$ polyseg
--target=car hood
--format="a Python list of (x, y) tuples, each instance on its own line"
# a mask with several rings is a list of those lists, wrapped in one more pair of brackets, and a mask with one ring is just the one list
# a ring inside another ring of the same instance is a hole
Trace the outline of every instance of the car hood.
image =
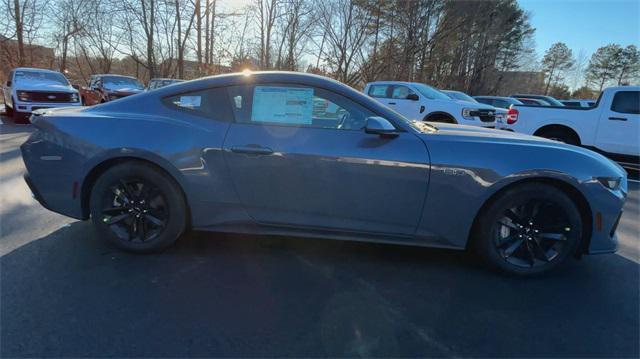
[(603, 161), (610, 164), (622, 177), (627, 173), (616, 163), (596, 152), (587, 149), (540, 137), (522, 134), (509, 131), (462, 125), (439, 123), (430, 123), (432, 128), (422, 123), (415, 124), (415, 127), (421, 132), (420, 136), (428, 143), (430, 137), (435, 136), (449, 137), (450, 140), (457, 142), (473, 142), (496, 143), (507, 145), (519, 145), (543, 147), (560, 150), (568, 151), (584, 155), (598, 161)]
[(124, 87), (124, 88), (111, 89), (107, 89), (108, 93), (119, 94), (128, 94), (126, 95), (141, 93), (139, 92), (144, 92), (144, 89)]
[(28, 91), (49, 92), (77, 93), (76, 89), (69, 85), (64, 85), (57, 83), (50, 82), (44, 81), (29, 81), (27, 82), (21, 82), (16, 84), (16, 90)]

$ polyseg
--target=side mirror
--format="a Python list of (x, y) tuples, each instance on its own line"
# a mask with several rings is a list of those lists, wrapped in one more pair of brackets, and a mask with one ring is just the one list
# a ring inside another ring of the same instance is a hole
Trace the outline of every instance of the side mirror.
[(12, 83), (12, 82), (11, 80), (7, 80), (6, 82), (6, 86), (9, 87), (11, 87)]
[(399, 135), (394, 125), (386, 119), (381, 117), (373, 116), (366, 119), (365, 129), (365, 133), (372, 134), (380, 135), (382, 137), (395, 137)]
[(408, 100), (417, 101), (419, 100), (419, 96), (417, 94), (413, 93), (409, 94), (408, 94), (406, 98)]

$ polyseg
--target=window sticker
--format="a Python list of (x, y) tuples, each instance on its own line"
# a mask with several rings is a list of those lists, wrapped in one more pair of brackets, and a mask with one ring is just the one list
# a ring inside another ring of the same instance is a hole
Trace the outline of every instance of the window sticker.
[(177, 105), (181, 107), (184, 107), (192, 109), (199, 108), (201, 104), (201, 96), (180, 96), (180, 100), (178, 104)]
[(311, 88), (256, 86), (254, 90), (251, 122), (264, 122), (312, 125), (313, 98), (314, 90)]

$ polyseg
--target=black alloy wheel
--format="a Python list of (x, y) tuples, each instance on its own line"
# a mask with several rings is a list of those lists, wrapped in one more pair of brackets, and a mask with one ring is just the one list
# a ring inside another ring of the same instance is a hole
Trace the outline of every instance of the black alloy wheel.
[(533, 182), (517, 185), (505, 191), (492, 200), (479, 216), (473, 235), (473, 245), (480, 255), (490, 264), (507, 272), (520, 275), (533, 275), (548, 271), (562, 264), (575, 252), (583, 234), (583, 223), (579, 208), (570, 195), (563, 190), (551, 184)]
[(98, 234), (109, 242), (124, 250), (135, 252), (154, 252), (165, 248), (175, 242), (186, 229), (187, 217), (187, 208), (181, 189), (175, 180), (157, 167), (148, 163), (136, 161), (129, 161), (111, 166), (98, 177), (91, 191), (90, 206), (91, 216)]
[(494, 245), (504, 260), (513, 265), (526, 268), (543, 266), (557, 258), (567, 244), (572, 230), (572, 223), (568, 220), (560, 207), (552, 203), (541, 200), (532, 200), (522, 206), (506, 209), (502, 217), (496, 223), (494, 235)]
[(140, 179), (127, 178), (122, 179), (111, 187), (111, 193), (105, 192), (105, 203), (111, 203), (108, 207), (102, 209), (102, 220), (117, 237), (124, 241), (135, 241), (142, 242), (155, 240), (167, 225), (169, 213), (166, 200), (157, 187)]

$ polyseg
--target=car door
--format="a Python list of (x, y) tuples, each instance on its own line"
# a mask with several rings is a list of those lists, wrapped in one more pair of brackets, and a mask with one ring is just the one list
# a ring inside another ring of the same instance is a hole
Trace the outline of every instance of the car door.
[[(417, 93), (407, 86), (401, 85), (394, 85), (391, 89), (391, 98), (389, 103), (393, 109), (406, 117), (413, 120), (422, 120), (422, 113), (424, 110), (423, 108), (421, 113), (419, 97), (420, 97)], [(409, 99), (412, 97), (413, 95), (413, 99)]]
[(100, 102), (98, 96), (96, 89), (97, 89), (97, 85), (99, 78), (95, 76), (93, 76), (90, 80), (88, 89), (87, 89), (85, 97), (86, 101), (86, 105), (90, 105), (88, 106), (94, 105)]
[(610, 106), (606, 106), (601, 112), (599, 122), (596, 138), (596, 147), (606, 152), (629, 155), (637, 155), (640, 151), (640, 91), (617, 91), (614, 96)]
[[(428, 155), (424, 143), (411, 132), (400, 132), (396, 138), (385, 138), (363, 132), (365, 119), (375, 113), (343, 96), (317, 87), (280, 84), (262, 84), (231, 87), (229, 93), (236, 120), (230, 127), (224, 143), (225, 159), (239, 198), (251, 217), (260, 223), (348, 231), (402, 234), (409, 235), (414, 233), (419, 220), (427, 189), (429, 170)], [(320, 101), (329, 102), (326, 106), (319, 106)]]

